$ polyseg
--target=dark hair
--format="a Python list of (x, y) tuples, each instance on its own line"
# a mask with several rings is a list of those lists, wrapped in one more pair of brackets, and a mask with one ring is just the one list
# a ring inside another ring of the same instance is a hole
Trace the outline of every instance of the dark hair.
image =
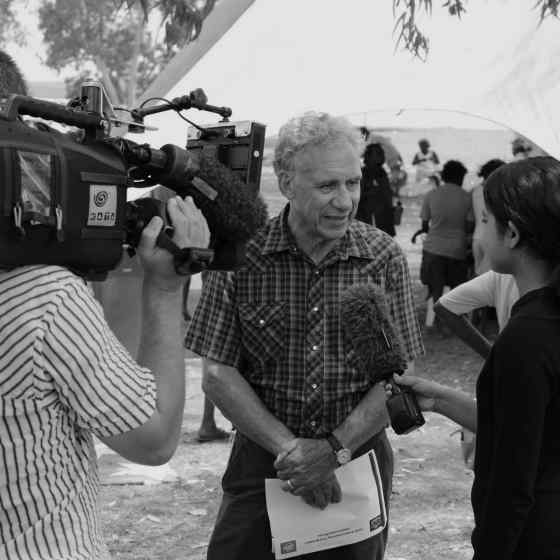
[(375, 152), (380, 153), (384, 155), (385, 153), (383, 147), (381, 143), (375, 142), (367, 145), (364, 151), (364, 157), (368, 156), (373, 152)]
[(359, 129), (360, 133), (364, 139), (365, 141), (366, 139), (366, 142), (370, 135), (370, 130), (365, 126), (360, 126)]
[(458, 160), (448, 160), (444, 165), (441, 174), (441, 178), (443, 182), (448, 182), (456, 184), (461, 186), (467, 171), (466, 167)]
[(495, 158), (487, 161), (479, 168), (478, 176), (485, 180), (488, 178), (491, 173), (506, 163), (503, 160)]
[[(484, 197), (487, 208), (494, 216), (500, 230), (504, 231), (510, 221), (519, 231), (522, 243), (536, 256), (560, 268), (560, 162), (554, 158), (548, 157), (536, 157), (509, 163), (500, 167), (489, 176), (484, 185)], [(554, 284), (560, 296), (560, 276), (555, 273)]]

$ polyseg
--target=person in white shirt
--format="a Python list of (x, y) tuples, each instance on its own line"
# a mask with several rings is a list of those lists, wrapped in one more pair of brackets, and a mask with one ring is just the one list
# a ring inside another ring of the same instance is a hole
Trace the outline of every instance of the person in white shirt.
[(503, 329), (510, 316), (511, 308), (519, 296), (518, 289), (512, 276), (495, 272), (491, 270), (456, 287), (440, 297), (434, 308), (436, 315), (460, 338), (482, 357), (487, 359), (491, 346), (491, 342), (465, 318), (466, 314), (483, 307), (495, 307), (499, 330)]
[(416, 167), (416, 182), (420, 183), (431, 175), (436, 172), (440, 162), (437, 153), (433, 150), (430, 149), (430, 144), (428, 140), (424, 138), (418, 141), (419, 150), (415, 155), (411, 164)]

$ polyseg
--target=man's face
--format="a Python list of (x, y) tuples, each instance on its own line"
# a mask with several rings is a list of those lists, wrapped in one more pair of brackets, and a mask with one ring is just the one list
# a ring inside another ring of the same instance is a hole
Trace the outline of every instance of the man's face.
[(421, 142), (420, 141), (419, 146), (421, 150), (424, 154), (428, 152), (430, 146), (428, 142)]
[(295, 172), (291, 179), (286, 180), (282, 189), (290, 201), (290, 217), (296, 227), (295, 234), (303, 234), (310, 238), (322, 240), (335, 240), (343, 237), (356, 211), (360, 196), (361, 165), (358, 153), (345, 140), (333, 145), (308, 147), (295, 157)]

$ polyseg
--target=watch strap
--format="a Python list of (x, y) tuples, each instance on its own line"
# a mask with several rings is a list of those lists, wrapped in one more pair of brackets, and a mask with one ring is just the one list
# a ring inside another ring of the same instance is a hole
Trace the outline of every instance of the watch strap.
[(339, 451), (344, 448), (344, 447), (335, 435), (331, 432), (325, 435), (326, 439), (336, 454)]

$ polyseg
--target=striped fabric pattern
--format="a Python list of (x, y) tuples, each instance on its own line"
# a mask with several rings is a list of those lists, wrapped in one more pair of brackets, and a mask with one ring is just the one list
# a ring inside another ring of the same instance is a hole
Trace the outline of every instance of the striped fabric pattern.
[(108, 437), (127, 432), (145, 423), (154, 412), (156, 392), (154, 379), (150, 371), (137, 365), (111, 332), (104, 319), (102, 310), (82, 280), (63, 268), (52, 266), (31, 266), (0, 273), (0, 558), (33, 560), (106, 559), (108, 554), (100, 534), (97, 510), (99, 482), (92, 434)]
[(358, 368), (354, 350), (344, 336), (340, 315), (340, 297), (345, 288), (357, 283), (378, 285), (384, 289), (395, 327), (402, 336), (407, 360), (413, 360), (424, 352), (418, 325), (406, 258), (397, 243), (382, 231), (361, 222), (353, 221), (338, 246), (317, 265), (299, 250), (288, 228), (286, 208), (282, 215), (271, 220), (247, 245), (246, 264), (234, 273), (210, 272), (185, 340), (186, 347), (200, 355), (236, 368), (249, 382), (267, 408), (298, 437), (321, 437), (341, 424), (373, 385), (372, 379)]

